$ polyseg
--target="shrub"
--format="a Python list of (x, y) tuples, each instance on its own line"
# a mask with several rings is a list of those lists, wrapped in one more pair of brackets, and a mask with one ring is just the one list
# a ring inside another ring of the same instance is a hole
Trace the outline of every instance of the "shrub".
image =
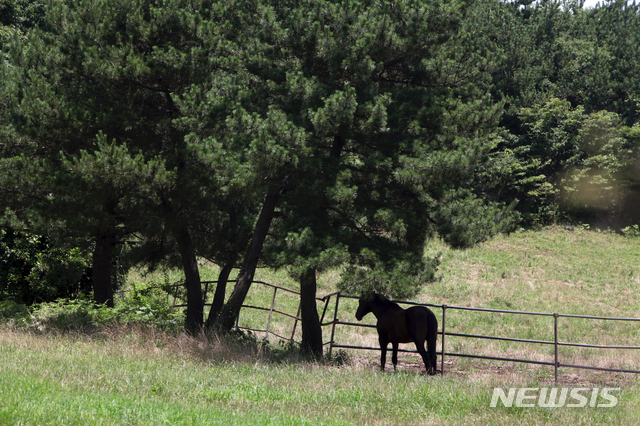
[(29, 316), (29, 313), (27, 309), (26, 305), (17, 303), (11, 300), (0, 301), (0, 320), (11, 319), (23, 320)]
[(640, 237), (640, 227), (637, 223), (633, 225), (629, 226), (622, 229), (622, 234), (626, 237), (636, 237), (634, 238)]
[(121, 325), (140, 324), (151, 326), (167, 331), (180, 331), (184, 324), (184, 315), (182, 311), (175, 311), (168, 305), (165, 294), (159, 289), (154, 288), (139, 290), (134, 289), (128, 294), (120, 298), (115, 308), (110, 308), (104, 305), (96, 306), (94, 302), (84, 295), (75, 299), (62, 299), (33, 305), (30, 316), (25, 305), (21, 305), (11, 301), (0, 302), (0, 320), (13, 319), (16, 324), (41, 331), (89, 331), (117, 324)]
[(38, 302), (49, 302), (61, 298), (72, 298), (91, 291), (89, 260), (78, 248), (65, 248), (57, 245), (46, 236), (31, 234), (0, 229), (0, 299), (10, 299), (28, 305)]

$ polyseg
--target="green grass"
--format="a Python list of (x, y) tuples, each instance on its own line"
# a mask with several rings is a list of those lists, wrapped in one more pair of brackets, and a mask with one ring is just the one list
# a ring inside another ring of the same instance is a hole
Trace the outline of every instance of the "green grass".
[[(206, 338), (159, 332), (152, 328), (115, 326), (83, 333), (32, 332), (6, 324), (0, 327), (0, 424), (17, 425), (129, 424), (134, 425), (193, 424), (605, 424), (636, 425), (640, 419), (640, 382), (635, 375), (562, 368), (558, 387), (621, 387), (615, 408), (489, 408), (493, 387), (554, 385), (552, 367), (446, 357), (445, 376), (427, 377), (419, 373), (421, 366), (415, 357), (403, 354), (398, 372), (378, 372), (378, 352), (350, 350), (348, 363), (341, 365), (311, 363), (300, 359), (294, 352), (264, 346), (258, 341)], [(441, 255), (440, 280), (426, 286), (417, 299), (427, 303), (577, 314), (640, 317), (639, 296), (635, 290), (640, 281), (640, 238), (624, 238), (612, 234), (550, 228), (539, 232), (524, 232), (497, 238), (469, 251), (454, 251), (435, 243), (428, 252)], [(553, 338), (552, 318), (447, 310), (447, 331), (540, 339)], [(561, 341), (639, 345), (637, 325), (561, 318), (558, 326)], [(447, 351), (553, 360), (553, 347), (448, 337)], [(561, 362), (640, 369), (640, 351), (561, 348)], [(376, 346), (376, 332), (343, 326), (336, 329), (337, 342)], [(273, 290), (254, 284), (247, 301), (260, 306), (270, 306)], [(295, 289), (296, 283), (284, 273), (261, 270), (256, 278)], [(320, 276), (319, 296), (333, 292), (340, 273), (334, 272)], [(248, 311), (241, 313), (241, 323), (265, 328), (266, 314)], [(354, 322), (355, 301), (342, 298), (338, 317)], [(276, 308), (295, 314), (297, 299), (278, 293)], [(292, 322), (274, 314), (271, 327), (285, 334), (291, 330)], [(162, 281), (165, 277), (132, 275), (140, 288), (142, 281)], [(203, 277), (215, 280), (216, 269), (204, 264)], [(441, 309), (433, 309), (441, 321)], [(180, 279), (173, 271), (170, 280)]]
[[(607, 420), (629, 425), (638, 420), (638, 386), (628, 385), (619, 395), (620, 405), (614, 408), (552, 409), (489, 408), (493, 386), (508, 386), (510, 382), (497, 379), (481, 382), (458, 377), (428, 377), (408, 371), (381, 373), (366, 366), (351, 365), (336, 367), (300, 362), (277, 363), (224, 342), (208, 342), (183, 336), (171, 337), (138, 330), (125, 331), (113, 336), (41, 336), (5, 329), (0, 334), (0, 353), (2, 360), (0, 371), (0, 424), (192, 424), (467, 424), (471, 421), (487, 424), (605, 424)], [(534, 380), (525, 384), (536, 385)]]
[(442, 251), (441, 281), (427, 288), (426, 292), (432, 300), (453, 305), (472, 306), (491, 306), (522, 310), (528, 310), (609, 316), (613, 313), (629, 316), (640, 316), (640, 295), (635, 290), (640, 281), (640, 238), (625, 238), (614, 234), (582, 231), (567, 231), (562, 228), (550, 228), (540, 232), (529, 231), (498, 237), (472, 250), (454, 251), (436, 245), (431, 252)]
[[(640, 294), (636, 290), (640, 280), (640, 238), (626, 238), (613, 234), (580, 230), (570, 231), (557, 227), (538, 232), (529, 231), (496, 238), (472, 250), (457, 251), (435, 246), (432, 251), (440, 250), (442, 254), (441, 281), (426, 287), (420, 298), (424, 301), (441, 304), (525, 311), (617, 317), (640, 317)], [(453, 332), (533, 339), (553, 340), (553, 318), (549, 317), (483, 313), (449, 310), (447, 314), (447, 328)], [(562, 318), (558, 320), (559, 341), (611, 345), (639, 346), (638, 323)], [(640, 356), (636, 351), (589, 349), (562, 347), (560, 351), (560, 361), (566, 363), (594, 365), (617, 368), (640, 369)], [(553, 346), (499, 343), (452, 337), (449, 347), (467, 353), (489, 354), (497, 352), (522, 358), (552, 360)]]

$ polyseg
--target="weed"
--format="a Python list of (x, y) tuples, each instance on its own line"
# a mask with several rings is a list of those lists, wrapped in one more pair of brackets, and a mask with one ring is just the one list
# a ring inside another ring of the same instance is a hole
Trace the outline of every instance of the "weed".
[(640, 227), (637, 223), (633, 225), (629, 226), (622, 229), (622, 234), (626, 237), (631, 238), (635, 238), (640, 237)]

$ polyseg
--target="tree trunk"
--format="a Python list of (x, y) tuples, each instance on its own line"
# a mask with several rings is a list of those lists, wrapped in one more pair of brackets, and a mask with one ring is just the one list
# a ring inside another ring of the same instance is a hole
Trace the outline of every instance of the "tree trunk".
[(240, 310), (252, 283), (255, 272), (262, 250), (263, 245), (268, 233), (276, 206), (280, 195), (280, 189), (279, 185), (274, 185), (269, 191), (265, 199), (260, 215), (256, 224), (248, 251), (245, 257), (245, 262), (238, 276), (238, 280), (230, 297), (223, 309), (215, 324), (215, 328), (222, 331), (230, 331), (235, 324), (239, 316)]
[(222, 310), (224, 303), (227, 282), (230, 274), (236, 261), (232, 261), (224, 265), (219, 275), (215, 292), (208, 318), (204, 327), (208, 330), (212, 329), (216, 321)]
[(182, 261), (185, 278), (185, 282), (187, 293), (187, 312), (186, 316), (185, 329), (189, 332), (194, 334), (201, 330), (203, 326), (203, 297), (197, 261), (192, 241), (189, 232), (186, 228), (181, 228), (176, 231), (176, 238)]
[(106, 231), (100, 231), (96, 238), (96, 243), (93, 255), (92, 264), (92, 277), (95, 303), (99, 305), (105, 304), (109, 307), (114, 307), (111, 267), (113, 252), (116, 242), (116, 233), (114, 229)]
[(302, 339), (301, 348), (304, 353), (316, 359), (320, 359), (323, 355), (322, 332), (321, 326), (317, 310), (316, 299), (316, 291), (317, 287), (316, 278), (316, 271), (314, 267), (309, 267), (300, 278), (300, 309), (302, 328)]

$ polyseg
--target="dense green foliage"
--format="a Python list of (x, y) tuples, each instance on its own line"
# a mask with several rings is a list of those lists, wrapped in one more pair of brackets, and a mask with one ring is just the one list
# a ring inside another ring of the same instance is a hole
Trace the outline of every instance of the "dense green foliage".
[(0, 3), (0, 47), (11, 40), (11, 38), (17, 35), (19, 36), (31, 29), (42, 25), (44, 12), (44, 2), (41, 0), (2, 0)]
[[(229, 329), (237, 317), (258, 265), (286, 269), (301, 282), (303, 323), (318, 322), (313, 302), (316, 272), (344, 265), (341, 288), (353, 293), (375, 290), (397, 297), (410, 297), (435, 276), (437, 259), (423, 256), (428, 241), (438, 237), (454, 248), (470, 247), (516, 225), (533, 226), (562, 221), (583, 222), (620, 229), (640, 223), (640, 6), (614, 1), (584, 10), (578, 0), (506, 3), (494, 0), (382, 1), (278, 1), (150, 0), (50, 1), (4, 0), (0, 2), (0, 79), (0, 208), (5, 228), (40, 235), (58, 250), (27, 255), (74, 271), (77, 253), (90, 253), (91, 277), (61, 280), (58, 268), (16, 267), (16, 255), (2, 265), (1, 295), (25, 302), (72, 296), (92, 285), (95, 302), (114, 306), (114, 265), (178, 266), (184, 270), (188, 329), (196, 330), (205, 323), (198, 259), (206, 258), (222, 268), (208, 325)], [(233, 268), (240, 268), (237, 283), (224, 308), (226, 283)], [(44, 281), (37, 292), (31, 282)]]
[(120, 325), (150, 326), (168, 332), (178, 332), (182, 330), (184, 325), (184, 313), (180, 308), (173, 309), (167, 300), (167, 293), (157, 286), (151, 285), (132, 289), (119, 295), (118, 302), (114, 309), (104, 305), (96, 306), (94, 302), (85, 296), (81, 296), (71, 300), (61, 298), (53, 301), (33, 304), (29, 306), (10, 300), (0, 301), (0, 322), (11, 322), (14, 326), (27, 330), (61, 332), (90, 332)]
[(0, 300), (10, 299), (20, 303), (48, 302), (60, 298), (76, 297), (91, 290), (88, 270), (89, 266), (86, 256), (77, 248), (70, 249), (54, 245), (47, 237), (14, 232), (0, 229)]
[(639, 221), (637, 200), (640, 156), (637, 136), (640, 119), (640, 90), (636, 76), (640, 67), (640, 6), (619, 1), (606, 2), (593, 9), (582, 9), (578, 1), (503, 4), (490, 2), (481, 9), (492, 12), (485, 20), (486, 29), (501, 57), (499, 64), (492, 72), (494, 100), (501, 99), (505, 105), (489, 168), (479, 176), (478, 182), (488, 193), (501, 199), (519, 199), (518, 209), (523, 215), (525, 225), (536, 225), (559, 221), (583, 221), (606, 227), (619, 228)]

